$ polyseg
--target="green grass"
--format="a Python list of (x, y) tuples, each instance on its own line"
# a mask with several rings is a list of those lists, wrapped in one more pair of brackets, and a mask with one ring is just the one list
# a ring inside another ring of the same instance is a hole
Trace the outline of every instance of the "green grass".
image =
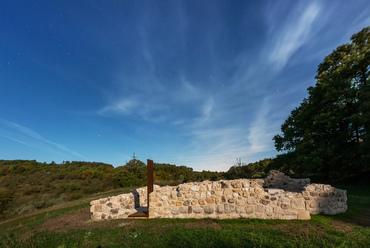
[[(349, 209), (346, 213), (335, 216), (312, 215), (312, 219), (307, 221), (267, 220), (251, 219), (221, 220), (207, 219), (203, 220), (189, 219), (159, 219), (137, 220), (114, 220), (95, 223), (94, 227), (69, 230), (64, 232), (44, 231), (36, 230), (40, 225), (48, 220), (76, 211), (89, 205), (91, 197), (82, 199), (68, 205), (16, 219), (0, 224), (0, 247), (370, 247), (370, 226), (356, 225), (358, 216), (364, 214), (370, 214), (370, 196), (368, 187), (340, 187), (348, 190), (348, 203)], [(104, 194), (95, 195), (96, 199), (114, 194), (109, 192)], [(345, 229), (338, 228), (337, 223), (344, 225)], [(113, 192), (119, 194), (124, 192)]]

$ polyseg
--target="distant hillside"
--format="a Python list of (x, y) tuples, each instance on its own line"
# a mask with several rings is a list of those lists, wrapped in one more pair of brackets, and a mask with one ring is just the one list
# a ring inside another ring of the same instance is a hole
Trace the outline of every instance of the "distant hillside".
[[(41, 163), (34, 160), (0, 160), (0, 217), (9, 216), (16, 214), (22, 214), (64, 202), (75, 200), (90, 194), (106, 191), (122, 187), (131, 187), (133, 188), (146, 185), (146, 164), (139, 160), (133, 159), (124, 165), (114, 168), (112, 165), (98, 162), (93, 162), (67, 161), (60, 164), (53, 163)], [(154, 169), (154, 179), (156, 184), (165, 185), (175, 185), (189, 181), (218, 180), (223, 178), (223, 173), (207, 171), (197, 172), (191, 168), (184, 166), (179, 166), (168, 164), (155, 164)]]

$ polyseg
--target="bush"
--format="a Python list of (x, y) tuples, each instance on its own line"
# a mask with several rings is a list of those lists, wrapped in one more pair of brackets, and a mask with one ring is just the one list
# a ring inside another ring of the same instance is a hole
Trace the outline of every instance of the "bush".
[(0, 190), (0, 216), (3, 217), (10, 204), (11, 204), (14, 198), (14, 192), (13, 192), (9, 190)]

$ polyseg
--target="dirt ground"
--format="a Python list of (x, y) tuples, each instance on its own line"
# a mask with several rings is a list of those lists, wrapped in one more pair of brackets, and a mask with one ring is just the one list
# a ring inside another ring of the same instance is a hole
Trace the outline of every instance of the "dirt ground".
[[(91, 218), (90, 208), (86, 207), (77, 211), (71, 212), (56, 218), (47, 221), (39, 226), (36, 230), (46, 230), (50, 232), (67, 232), (68, 230), (77, 229), (106, 228), (113, 228), (125, 226), (129, 228), (142, 226), (145, 222), (131, 219), (96, 221), (91, 221), (90, 216)], [(325, 229), (318, 224), (303, 222), (295, 222), (291, 225), (286, 224), (278, 225), (267, 225), (263, 227), (259, 226), (256, 228), (276, 228), (289, 233), (307, 233), (312, 231), (319, 232)], [(346, 232), (351, 230), (357, 226), (361, 226), (370, 227), (370, 216), (366, 215), (360, 215), (355, 219), (348, 222), (340, 220), (334, 220), (331, 224), (332, 227), (339, 231)], [(193, 222), (177, 224), (176, 223), (170, 224), (165, 224), (166, 226), (171, 225), (182, 225), (187, 228), (202, 227), (208, 227), (221, 228), (222, 225), (212, 220), (202, 220)]]

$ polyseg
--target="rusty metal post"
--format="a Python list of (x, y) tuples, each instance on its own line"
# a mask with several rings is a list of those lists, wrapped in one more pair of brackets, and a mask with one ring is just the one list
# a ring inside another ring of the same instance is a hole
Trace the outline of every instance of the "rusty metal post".
[(153, 193), (153, 161), (149, 159), (147, 159), (147, 205), (148, 217), (149, 215), (149, 204), (150, 202), (149, 195), (152, 191)]

